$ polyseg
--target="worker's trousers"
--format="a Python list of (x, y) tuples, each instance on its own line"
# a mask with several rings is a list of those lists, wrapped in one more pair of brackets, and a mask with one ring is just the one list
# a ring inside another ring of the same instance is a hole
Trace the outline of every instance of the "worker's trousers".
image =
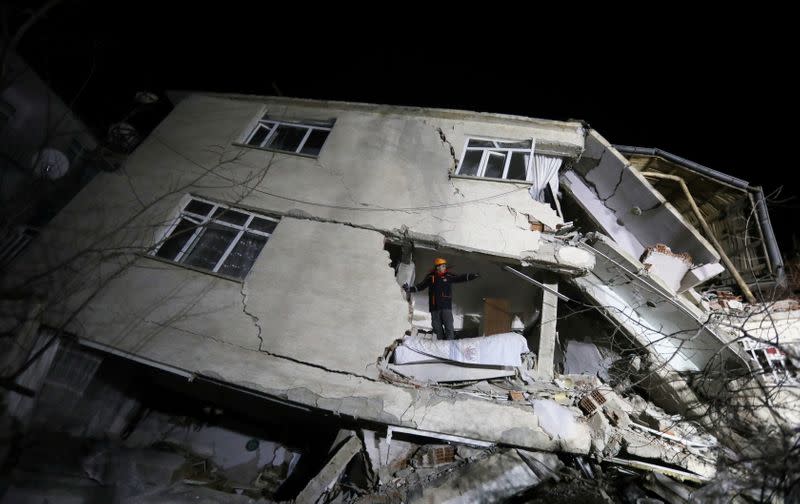
[(449, 340), (454, 340), (455, 338), (454, 334), (452, 310), (448, 309), (444, 309), (440, 310), (435, 310), (431, 312), (432, 326), (438, 340), (446, 339)]

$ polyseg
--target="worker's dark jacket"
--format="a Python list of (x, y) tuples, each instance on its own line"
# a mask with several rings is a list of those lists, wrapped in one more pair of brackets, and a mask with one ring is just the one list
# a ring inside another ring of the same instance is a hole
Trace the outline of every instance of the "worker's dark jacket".
[(475, 279), (478, 275), (471, 273), (458, 275), (447, 272), (441, 277), (433, 271), (428, 273), (423, 281), (414, 286), (409, 289), (410, 292), (416, 292), (421, 291), (427, 288), (429, 296), (429, 311), (446, 309), (451, 311), (452, 307), (452, 284), (469, 281)]

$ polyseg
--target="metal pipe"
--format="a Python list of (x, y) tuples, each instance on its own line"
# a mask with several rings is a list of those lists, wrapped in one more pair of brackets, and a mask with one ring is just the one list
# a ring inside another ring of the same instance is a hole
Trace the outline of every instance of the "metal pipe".
[(749, 200), (751, 210), (748, 214), (746, 221), (749, 225), (749, 221), (755, 213), (755, 218), (757, 219), (755, 227), (758, 233), (758, 238), (760, 241), (761, 249), (763, 249), (764, 258), (767, 264), (768, 270), (771, 274), (775, 275), (775, 269), (772, 263), (770, 252), (767, 246), (767, 242), (762, 229), (756, 207), (757, 203), (754, 197), (754, 192), (750, 192), (748, 195), (748, 202)]
[(755, 304), (756, 300), (746, 283), (723, 249), (721, 245), (716, 238), (707, 222), (701, 213), (684, 180), (678, 176), (652, 172), (641, 172), (642, 175), (646, 177), (670, 180), (678, 182), (709, 240), (711, 241), (726, 266), (745, 296), (749, 303)]
[(685, 167), (696, 172), (707, 176), (711, 178), (728, 184), (740, 189), (747, 190), (751, 189), (749, 182), (712, 169), (676, 155), (657, 148), (650, 148), (618, 145), (614, 145), (615, 149), (622, 153), (629, 154), (638, 154), (656, 157), (660, 157)]
[(762, 187), (752, 188), (756, 198), (755, 206), (761, 229), (764, 236), (770, 261), (779, 287), (786, 287), (786, 279), (784, 263), (778, 247), (767, 208), (766, 200), (763, 191)]
[(572, 301), (572, 299), (568, 297), (532, 278), (510, 267), (511, 266), (504, 265), (503, 268), (504, 269), (521, 278), (533, 284), (565, 301)]

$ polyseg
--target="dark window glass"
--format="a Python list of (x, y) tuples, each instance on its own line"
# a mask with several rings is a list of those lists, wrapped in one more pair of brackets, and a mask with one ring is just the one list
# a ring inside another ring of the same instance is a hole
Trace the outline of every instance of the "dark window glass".
[(228, 256), (218, 272), (222, 274), (242, 279), (248, 273), (267, 241), (267, 237), (245, 233)]
[(502, 152), (496, 152), (492, 151), (488, 153), (488, 159), (486, 169), (484, 175), (485, 177), (502, 178), (506, 157), (506, 153)]
[(531, 148), (531, 140), (526, 141), (512, 142), (497, 142), (499, 147), (506, 148)]
[(470, 151), (468, 150), (465, 155), (464, 159), (461, 166), (459, 174), (462, 175), (473, 176), (477, 175), (483, 151)]
[(261, 145), (268, 135), (271, 129), (260, 123), (256, 128), (255, 132), (251, 136), (250, 140), (248, 141), (248, 145), (261, 146)]
[(171, 260), (175, 260), (177, 255), (195, 231), (197, 225), (185, 219), (181, 219), (173, 230), (168, 239), (162, 245), (159, 249), (156, 256)]
[(227, 249), (238, 233), (236, 230), (213, 224), (209, 224), (198, 239), (189, 254), (183, 262), (196, 267), (209, 270), (213, 270), (219, 260)]
[(231, 209), (221, 208), (217, 208), (213, 215), (213, 219), (222, 221), (241, 226), (243, 226), (246, 222), (249, 217), (248, 215)]
[(213, 207), (211, 204), (203, 202), (196, 200), (191, 200), (183, 210), (189, 212), (203, 216), (207, 216)]
[(525, 158), (530, 156), (520, 152), (516, 152), (512, 154), (506, 179), (522, 180), (526, 180), (526, 167)]
[(468, 147), (495, 147), (494, 142), (486, 140), (469, 139)]
[(268, 147), (272, 149), (285, 151), (296, 152), (307, 130), (306, 128), (283, 125), (279, 125)]
[(301, 151), (304, 154), (316, 156), (320, 153), (322, 147), (329, 133), (327, 130), (312, 130)]
[(277, 222), (266, 219), (263, 219), (255, 217), (247, 228), (271, 234), (277, 225)]

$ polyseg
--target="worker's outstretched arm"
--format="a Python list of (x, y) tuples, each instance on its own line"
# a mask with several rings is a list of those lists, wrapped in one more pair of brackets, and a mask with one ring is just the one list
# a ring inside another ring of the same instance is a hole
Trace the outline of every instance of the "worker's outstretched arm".
[(468, 274), (454, 275), (450, 282), (456, 283), (465, 282), (473, 280), (480, 278), (480, 273), (466, 273)]
[(421, 291), (426, 289), (430, 286), (431, 280), (431, 275), (426, 275), (424, 280), (418, 284), (412, 286), (407, 290), (410, 292), (416, 292)]

